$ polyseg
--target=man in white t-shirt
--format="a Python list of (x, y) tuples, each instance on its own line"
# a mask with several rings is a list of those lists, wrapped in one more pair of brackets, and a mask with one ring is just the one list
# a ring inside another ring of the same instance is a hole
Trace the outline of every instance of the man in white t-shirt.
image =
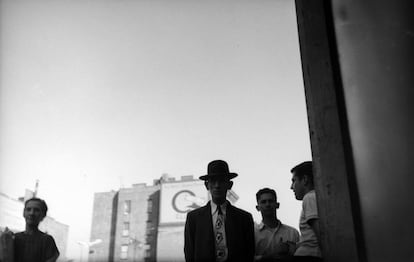
[(291, 169), (292, 177), (292, 181), (291, 188), (294, 192), (296, 199), (302, 201), (302, 209), (300, 217), (300, 228), (301, 236), (294, 255), (296, 261), (318, 262), (322, 261), (322, 257), (319, 240), (320, 240), (319, 220), (313, 180), (313, 166), (311, 161), (306, 161), (296, 166)]

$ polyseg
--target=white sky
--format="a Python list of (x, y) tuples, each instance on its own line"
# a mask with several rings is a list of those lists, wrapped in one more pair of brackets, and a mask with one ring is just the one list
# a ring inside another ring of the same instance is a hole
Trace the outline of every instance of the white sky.
[(76, 242), (89, 240), (93, 197), (94, 192), (116, 190), (120, 187), (143, 182), (150, 184), (164, 173), (177, 178), (183, 175), (205, 175), (208, 162), (215, 159), (225, 159), (229, 164), (230, 170), (238, 173), (233, 189), (240, 197), (237, 206), (250, 211), (258, 222), (261, 216), (255, 209), (255, 192), (264, 186), (276, 189), (281, 203), (278, 215), (283, 222), (298, 227), (300, 206), (290, 189), (290, 168), (300, 162), (311, 158), (294, 4), (294, 0), (216, 1), (187, 0), (49, 1), (0, 1), (0, 191), (14, 197), (23, 196), (25, 187), (33, 190), (36, 178), (40, 180), (39, 196), (46, 199), (50, 209), (49, 215), (70, 226), (68, 256), (76, 259), (79, 255), (79, 247)]

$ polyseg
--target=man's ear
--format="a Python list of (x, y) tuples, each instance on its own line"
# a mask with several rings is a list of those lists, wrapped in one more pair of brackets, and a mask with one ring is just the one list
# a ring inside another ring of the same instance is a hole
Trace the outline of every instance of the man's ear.
[(260, 212), (259, 206), (257, 204), (256, 206), (256, 210)]
[(206, 181), (205, 179), (204, 184), (207, 190), (209, 190), (209, 185), (207, 179)]
[(308, 180), (310, 179), (308, 175), (303, 175), (302, 180), (303, 178), (304, 184), (305, 185), (309, 185), (310, 181)]
[(276, 202), (276, 208), (277, 210), (280, 206), (280, 203), (278, 202)]
[(304, 175), (303, 178), (305, 183), (303, 183), (307, 186), (312, 186), (314, 185), (313, 182), (312, 178), (310, 176), (306, 175)]
[(230, 190), (231, 189), (233, 185), (233, 181), (228, 181), (228, 190)]

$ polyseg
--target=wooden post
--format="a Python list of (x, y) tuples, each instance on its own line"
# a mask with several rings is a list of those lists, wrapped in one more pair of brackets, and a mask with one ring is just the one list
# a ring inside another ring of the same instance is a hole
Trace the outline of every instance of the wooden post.
[(330, 13), (329, 1), (319, 0), (296, 0), (297, 20), (306, 100), (312, 151), (315, 172), (314, 176), (321, 230), (321, 247), (325, 262), (365, 261), (360, 251), (363, 246), (362, 233), (355, 234), (360, 224), (358, 198), (355, 183), (352, 158), (349, 145), (346, 116), (344, 112), (339, 69), (337, 62), (335, 37), (334, 37), (332, 20), (329, 19)]

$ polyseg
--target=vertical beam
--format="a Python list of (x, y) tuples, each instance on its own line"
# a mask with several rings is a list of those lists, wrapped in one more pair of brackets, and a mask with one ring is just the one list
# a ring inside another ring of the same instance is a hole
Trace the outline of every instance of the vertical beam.
[[(414, 66), (414, 21), (411, 13), (414, 8), (414, 1), (410, 0), (391, 1), (387, 0), (367, 0), (363, 1), (347, 0), (331, 0), (338, 54), (347, 115), (352, 152), (361, 209), (361, 231), (364, 235), (365, 255), (368, 260), (377, 262), (400, 261), (414, 261), (414, 251), (412, 247), (412, 239), (414, 229), (407, 221), (414, 221), (414, 212), (407, 211), (412, 204), (412, 187), (414, 180), (412, 173), (414, 150), (414, 90), (413, 86), (414, 78), (413, 70)], [(394, 238), (385, 236), (398, 236), (398, 242)]]
[(338, 65), (336, 61), (336, 45), (330, 18), (329, 2), (322, 0), (296, 0), (296, 7), (302, 66), (309, 124), (312, 153), (315, 170), (315, 187), (317, 196), (320, 219), (322, 252), (325, 262), (365, 261), (359, 253), (358, 247), (363, 246), (362, 238), (356, 235), (355, 225), (359, 225), (359, 215), (358, 200), (354, 180), (351, 155), (348, 140), (347, 123), (342, 101), (341, 83)]

